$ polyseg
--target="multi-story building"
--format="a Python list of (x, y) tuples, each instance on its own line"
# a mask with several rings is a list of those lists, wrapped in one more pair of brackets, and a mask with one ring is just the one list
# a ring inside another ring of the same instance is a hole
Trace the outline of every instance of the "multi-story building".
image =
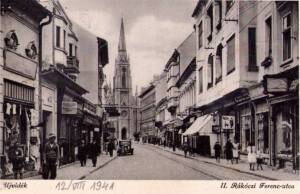
[(246, 149), (250, 142), (255, 145), (257, 151), (261, 152), (270, 165), (281, 167), (285, 166), (291, 169), (297, 169), (299, 158), (299, 142), (298, 93), (298, 68), (299, 64), (298, 53), (299, 49), (298, 42), (298, 2), (272, 1), (265, 2), (261, 1), (199, 1), (192, 16), (196, 19), (197, 33), (197, 106), (196, 111), (200, 116), (195, 122), (203, 120), (200, 129), (193, 131), (202, 136), (206, 136), (208, 146), (206, 151), (213, 155), (212, 145), (218, 140), (223, 144), (229, 138), (233, 139), (240, 144), (240, 155), (247, 154)]
[(166, 130), (163, 126), (170, 113), (167, 110), (167, 98), (166, 94), (167, 88), (167, 76), (166, 72), (163, 72), (155, 82), (155, 99), (156, 107), (155, 126), (158, 130), (158, 137), (160, 141), (160, 143), (162, 143), (166, 140), (165, 139), (164, 135)]
[[(179, 73), (179, 77), (176, 83), (176, 87), (178, 88), (179, 92), (178, 100), (179, 102), (176, 115), (178, 119), (182, 120), (182, 125), (177, 127), (179, 128), (178, 135), (181, 140), (179, 143), (181, 144), (183, 139), (183, 135), (182, 135), (189, 126), (193, 122), (194, 116), (191, 111), (195, 107), (196, 103), (196, 45), (196, 41), (195, 30), (187, 37), (177, 49), (180, 55), (179, 67), (180, 71)], [(189, 142), (192, 148), (192, 141)]]
[[(197, 38), (197, 76), (197, 81), (196, 85), (197, 89), (197, 106), (196, 110), (201, 117), (197, 118), (194, 124), (201, 123), (202, 127), (197, 131), (200, 137), (202, 142), (207, 142), (206, 150), (202, 150), (202, 153), (213, 154), (213, 145), (218, 139), (223, 146), (229, 138), (238, 142), (241, 136), (239, 128), (240, 122), (240, 114), (244, 114), (240, 105), (246, 101), (248, 96), (248, 88), (257, 83), (258, 69), (256, 55), (256, 31), (257, 1), (220, 1), (209, 0), (205, 1), (199, 1), (192, 15), (195, 19)], [(253, 110), (251, 103), (244, 104)], [(247, 135), (253, 138), (250, 131)], [(193, 124), (191, 129), (193, 132)]]
[[(84, 106), (85, 109), (90, 107), (90, 111), (84, 112), (84, 118), (82, 122), (81, 135), (85, 137), (87, 142), (90, 142), (94, 138), (100, 146), (103, 129), (102, 131), (103, 112), (102, 107), (103, 102), (102, 97), (104, 77), (103, 69), (108, 62), (108, 48), (107, 41), (103, 39), (96, 36), (79, 25), (73, 22), (74, 33), (75, 31), (79, 40), (78, 45), (78, 49), (76, 49), (77, 55), (81, 63), (86, 65), (80, 65), (79, 68), (80, 73), (78, 76), (78, 83), (90, 92), (86, 94), (85, 93), (84, 97), (90, 106)], [(72, 45), (69, 45), (69, 53), (74, 53)]]
[[(261, 105), (263, 109), (256, 108), (256, 117), (250, 118), (255, 120), (256, 129), (255, 132), (255, 142), (256, 146), (261, 152), (265, 153), (271, 165), (293, 170), (299, 169), (299, 82), (299, 1), (271, 1), (269, 2), (260, 2), (257, 7), (258, 14), (257, 17), (257, 34), (261, 35), (257, 37), (257, 58), (259, 69), (258, 84), (253, 91), (258, 90), (261, 95), (256, 94), (256, 99), (260, 100)], [(256, 100), (254, 103), (259, 104)]]
[(157, 131), (155, 127), (155, 102), (156, 94), (155, 87), (154, 83), (152, 83), (147, 87), (142, 89), (140, 96), (139, 94), (140, 102), (141, 121), (140, 125), (142, 126), (140, 127), (142, 140), (144, 142), (154, 143), (156, 140), (157, 135)]
[(40, 3), (53, 13), (53, 17), (51, 23), (44, 28), (43, 33), (43, 50), (42, 54), (43, 66), (41, 75), (42, 79), (42, 87), (43, 105), (42, 120), (45, 124), (42, 138), (44, 143), (48, 133), (53, 133), (57, 135), (57, 139), (60, 149), (61, 157), (61, 164), (73, 162), (76, 158), (76, 150), (77, 142), (81, 136), (80, 127), (83, 115), (85, 100), (82, 95), (87, 93), (88, 91), (78, 84), (78, 78), (80, 62), (78, 56), (78, 38), (73, 29), (73, 23), (68, 17), (59, 1), (57, 0), (41, 0)]
[(19, 0), (13, 1), (1, 0), (0, 21), (0, 111), (0, 152), (1, 176), (7, 175), (12, 173), (12, 166), (8, 157), (8, 153), (11, 146), (18, 141), (24, 152), (24, 156), (27, 158), (25, 166), (25, 170), (32, 170), (37, 169), (41, 166), (39, 162), (40, 156), (39, 149), (41, 132), (38, 127), (39, 121), (40, 100), (41, 96), (39, 92), (40, 88), (40, 79), (39, 77), (40, 65), (39, 55), (42, 42), (39, 35), (43, 27), (48, 23), (51, 18), (51, 13), (37, 2), (33, 0), (25, 1)]

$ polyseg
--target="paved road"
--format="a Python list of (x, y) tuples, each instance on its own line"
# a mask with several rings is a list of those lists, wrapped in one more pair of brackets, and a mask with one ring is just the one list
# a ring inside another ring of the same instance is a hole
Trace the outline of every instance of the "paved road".
[(179, 156), (152, 147), (147, 145), (134, 144), (135, 152), (133, 156), (123, 156), (119, 157), (104, 167), (91, 174), (87, 175), (85, 179), (119, 180), (215, 180), (222, 179), (255, 180), (260, 178), (254, 176), (215, 166), (215, 165), (204, 163)]

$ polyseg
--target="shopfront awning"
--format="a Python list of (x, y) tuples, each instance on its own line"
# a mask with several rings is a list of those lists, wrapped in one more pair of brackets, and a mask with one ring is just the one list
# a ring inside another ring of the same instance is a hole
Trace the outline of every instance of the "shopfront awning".
[(183, 136), (195, 134), (195, 133), (199, 132), (199, 135), (205, 135), (210, 130), (211, 132), (211, 128), (212, 116), (208, 114), (209, 115), (200, 116), (202, 117), (197, 118), (195, 122), (182, 134)]

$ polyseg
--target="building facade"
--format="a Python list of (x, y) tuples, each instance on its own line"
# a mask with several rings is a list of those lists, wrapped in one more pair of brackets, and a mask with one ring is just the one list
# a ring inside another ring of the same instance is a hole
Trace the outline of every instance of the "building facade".
[[(38, 126), (40, 119), (39, 113), (40, 109), (39, 105), (41, 96), (39, 92), (40, 90), (40, 80), (39, 76), (40, 66), (39, 56), (41, 40), (40, 35), (42, 27), (40, 22), (45, 18), (45, 22), (51, 18), (51, 13), (35, 1), (1, 1), (0, 29), (0, 131), (1, 129), (0, 139), (1, 177), (12, 173), (12, 166), (9, 155), (10, 147), (18, 141), (23, 150), (23, 154), (26, 158), (25, 171), (39, 169), (40, 165), (40, 158), (39, 147), (41, 143), (40, 135), (41, 131)], [(30, 9), (30, 12), (24, 11), (24, 8)]]
[(155, 99), (156, 97), (155, 86), (152, 82), (147, 88), (143, 88), (140, 95), (139, 96), (140, 100), (141, 124), (140, 122), (141, 128), (141, 133), (142, 141), (145, 142), (152, 143), (156, 142), (157, 138), (158, 131), (155, 127)]
[(138, 111), (138, 105), (137, 96), (133, 96), (132, 91), (132, 81), (130, 65), (129, 57), (127, 53), (125, 37), (124, 24), (122, 17), (121, 23), (120, 36), (119, 38), (118, 53), (117, 57), (115, 61), (115, 69), (113, 81), (113, 86), (114, 102), (120, 114), (120, 116), (115, 124), (116, 132), (116, 137), (119, 139), (133, 139), (133, 132), (137, 131), (138, 123), (137, 117)]

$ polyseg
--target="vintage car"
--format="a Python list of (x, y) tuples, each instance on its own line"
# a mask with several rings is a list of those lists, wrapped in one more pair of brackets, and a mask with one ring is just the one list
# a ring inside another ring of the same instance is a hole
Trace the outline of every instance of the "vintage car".
[(130, 154), (131, 155), (133, 155), (134, 149), (132, 147), (131, 140), (119, 140), (118, 145), (117, 154), (118, 156)]

